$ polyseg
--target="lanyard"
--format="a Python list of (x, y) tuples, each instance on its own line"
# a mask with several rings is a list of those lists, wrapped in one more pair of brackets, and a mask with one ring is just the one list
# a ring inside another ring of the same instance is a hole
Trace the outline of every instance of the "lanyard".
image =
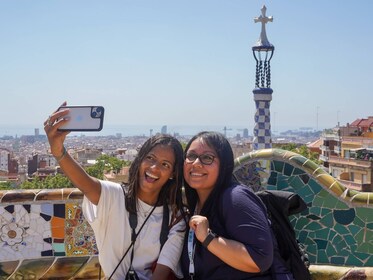
[(195, 249), (194, 238), (194, 230), (190, 229), (189, 231), (188, 238), (188, 255), (190, 263), (189, 266), (189, 274), (191, 279), (193, 280), (193, 277), (195, 273), (194, 260)]

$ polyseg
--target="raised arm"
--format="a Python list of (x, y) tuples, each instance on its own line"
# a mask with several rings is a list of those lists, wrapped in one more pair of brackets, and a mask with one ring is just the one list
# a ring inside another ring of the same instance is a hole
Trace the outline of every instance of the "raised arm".
[[(52, 114), (49, 117), (44, 123), (44, 129), (47, 135), (51, 150), (52, 155), (55, 157), (64, 173), (76, 187), (80, 189), (83, 193), (93, 204), (97, 205), (101, 194), (101, 184), (97, 179), (87, 174), (78, 162), (69, 155), (64, 146), (65, 137), (70, 133), (67, 131), (59, 131), (58, 128), (69, 120), (63, 118), (68, 112), (68, 110), (57, 111)], [(67, 105), (65, 101), (61, 106)]]

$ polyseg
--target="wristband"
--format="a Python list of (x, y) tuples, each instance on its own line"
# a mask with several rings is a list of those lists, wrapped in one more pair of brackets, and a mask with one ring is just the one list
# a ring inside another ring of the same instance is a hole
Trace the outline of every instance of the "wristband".
[(218, 235), (214, 233), (209, 229), (208, 232), (208, 234), (204, 241), (203, 240), (202, 245), (206, 248), (207, 248), (209, 244), (210, 244), (213, 239), (218, 237)]
[(56, 161), (59, 162), (64, 158), (67, 152), (65, 147), (63, 145), (63, 152), (61, 156), (57, 157), (55, 157)]

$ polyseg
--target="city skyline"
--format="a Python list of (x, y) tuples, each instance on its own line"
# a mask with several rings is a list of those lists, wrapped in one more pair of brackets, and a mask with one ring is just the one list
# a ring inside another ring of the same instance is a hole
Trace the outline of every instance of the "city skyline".
[(2, 110), (0, 127), (27, 126), (32, 134), (35, 128), (39, 128), (42, 135), (42, 124), (49, 114), (65, 100), (71, 105), (102, 105), (106, 108), (103, 133), (110, 127), (122, 125), (147, 125), (151, 127), (190, 125), (247, 128), (251, 135), (254, 124), (255, 106), (252, 91), (255, 85), (255, 62), (251, 49), (260, 36), (260, 24), (254, 22), (264, 4), (267, 8), (267, 14), (275, 19), (266, 26), (268, 40), (276, 47), (271, 63), (273, 99), (270, 105), (272, 131), (280, 131), (286, 128), (310, 127), (317, 130), (336, 126), (339, 121), (341, 125), (372, 115), (369, 81), (373, 59), (369, 54), (373, 41), (370, 30), (373, 25), (370, 14), (373, 3), (366, 1), (345, 2), (316, 0), (295, 5), (293, 1), (256, 1), (190, 1), (186, 2), (164, 1), (106, 1), (38, 1), (26, 2), (0, 1), (0, 86)]

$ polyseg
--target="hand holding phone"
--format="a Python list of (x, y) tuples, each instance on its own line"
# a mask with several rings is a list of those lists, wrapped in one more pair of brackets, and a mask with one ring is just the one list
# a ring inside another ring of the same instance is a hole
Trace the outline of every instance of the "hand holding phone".
[(104, 111), (104, 107), (100, 106), (62, 106), (57, 110), (69, 109), (69, 113), (64, 117), (69, 119), (67, 123), (61, 126), (58, 130), (65, 131), (98, 131), (102, 130), (103, 126)]

